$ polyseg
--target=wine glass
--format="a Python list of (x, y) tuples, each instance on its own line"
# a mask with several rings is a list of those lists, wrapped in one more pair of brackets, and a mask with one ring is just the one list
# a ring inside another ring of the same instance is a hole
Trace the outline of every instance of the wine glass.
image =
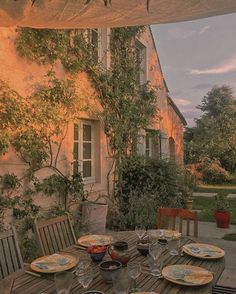
[(142, 226), (136, 226), (135, 228), (135, 232), (139, 238), (140, 240), (145, 236), (146, 232), (146, 228)]
[(76, 272), (77, 278), (78, 276), (78, 281), (82, 286), (83, 288), (87, 289), (91, 283), (93, 279), (94, 275), (92, 270), (85, 271), (81, 270), (79, 270)]
[(154, 258), (152, 259), (157, 260), (161, 253), (161, 249), (159, 244), (157, 243), (151, 243), (149, 246), (149, 254)]
[(132, 278), (134, 283), (133, 282), (134, 287), (132, 289), (133, 291), (137, 290), (136, 285), (136, 279), (140, 276), (141, 272), (141, 264), (139, 263), (128, 263), (127, 267), (128, 275)]

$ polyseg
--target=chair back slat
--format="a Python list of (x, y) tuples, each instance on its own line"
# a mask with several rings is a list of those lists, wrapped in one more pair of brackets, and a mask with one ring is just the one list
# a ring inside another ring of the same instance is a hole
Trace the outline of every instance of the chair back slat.
[(59, 251), (76, 243), (76, 240), (72, 225), (70, 221), (69, 215), (64, 215), (66, 216), (62, 216), (47, 220), (39, 221), (35, 221), (34, 229), (36, 234), (39, 241), (40, 249), (42, 255), (49, 255)]
[[(183, 233), (183, 224), (185, 221), (186, 225), (186, 235), (189, 236), (191, 235), (190, 229), (191, 221), (193, 222), (193, 233), (194, 237), (198, 238), (198, 219), (197, 212), (190, 211), (185, 209), (173, 208), (159, 208), (157, 212), (157, 228), (161, 229), (165, 229), (168, 228), (174, 230), (176, 230), (176, 226), (178, 221), (178, 228), (179, 232)], [(169, 221), (169, 220), (171, 220), (171, 225)]]
[(23, 260), (20, 251), (15, 230), (13, 226), (12, 229), (8, 231), (4, 232), (0, 234), (0, 278), (4, 278), (7, 276), (24, 267)]

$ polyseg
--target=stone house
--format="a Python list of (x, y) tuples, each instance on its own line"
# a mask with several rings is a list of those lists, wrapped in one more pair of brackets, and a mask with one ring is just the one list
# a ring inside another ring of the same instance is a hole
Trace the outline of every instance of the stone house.
[[(151, 157), (170, 158), (181, 163), (183, 162), (183, 133), (186, 122), (183, 116), (173, 101), (168, 94), (168, 89), (164, 79), (157, 51), (155, 45), (150, 27), (147, 27), (145, 31), (137, 41), (136, 47), (142, 57), (141, 69), (139, 75), (141, 83), (150, 83), (152, 87), (156, 89), (158, 98), (158, 104), (160, 119), (152, 122), (146, 130), (140, 130), (140, 135), (139, 152)], [(105, 135), (103, 131), (102, 124), (97, 118), (88, 113), (80, 112), (80, 120), (70, 125), (65, 139), (62, 146), (58, 163), (61, 169), (68, 174), (72, 173), (73, 169), (73, 162), (81, 161), (80, 170), (82, 172), (86, 189), (90, 191), (92, 195), (105, 194), (107, 185), (106, 177), (111, 165), (111, 160), (107, 152)], [(51, 66), (43, 65), (38, 65), (19, 56), (16, 50), (14, 43), (17, 34), (14, 28), (2, 28), (0, 31), (0, 62), (1, 66), (0, 79), (4, 81), (22, 96), (29, 95), (33, 90), (34, 85), (38, 83), (44, 83), (45, 75)], [(107, 67), (109, 67), (111, 59), (109, 52), (109, 29), (92, 30), (92, 37), (91, 42), (97, 42), (97, 58)], [(0, 175), (9, 172), (13, 172), (19, 177), (26, 168), (26, 165), (16, 155), (13, 150), (9, 150), (8, 152), (0, 157)], [(77, 73), (75, 80), (78, 92), (82, 94), (86, 98), (86, 102), (94, 107), (101, 107), (96, 100), (96, 91), (91, 84), (86, 73)], [(65, 78), (67, 75), (59, 62), (55, 65), (54, 70), (59, 78)], [(150, 135), (153, 130), (159, 131), (157, 136), (154, 137)], [(48, 175), (49, 171), (45, 170), (40, 173), (42, 177)], [(52, 200), (45, 200), (45, 207), (49, 206)], [(42, 204), (39, 196), (36, 200), (36, 204)]]

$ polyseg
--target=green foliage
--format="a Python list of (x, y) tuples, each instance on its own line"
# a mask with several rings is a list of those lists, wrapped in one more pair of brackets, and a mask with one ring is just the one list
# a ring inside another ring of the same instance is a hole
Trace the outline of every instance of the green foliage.
[(220, 193), (218, 193), (215, 197), (215, 210), (220, 211), (230, 211), (230, 206), (229, 201), (227, 197), (227, 194), (222, 192)]
[(221, 167), (231, 173), (235, 173), (236, 167), (236, 101), (232, 94), (232, 89), (226, 85), (221, 87), (215, 87), (203, 98), (202, 103), (198, 108), (202, 110), (204, 114), (201, 118), (196, 120), (196, 127), (192, 128), (189, 128), (185, 134), (186, 150), (186, 163), (197, 163), (202, 162), (203, 158), (207, 157), (211, 160), (219, 160)]
[(123, 161), (120, 167), (119, 174), (119, 178), (116, 183), (115, 198), (117, 210), (111, 221), (111, 227), (122, 229), (133, 229), (138, 224), (144, 225), (148, 228), (152, 228), (156, 226), (156, 212), (158, 207), (183, 207), (185, 203), (185, 195), (182, 194), (184, 185), (183, 184), (183, 176), (182, 172), (178, 166), (172, 162), (168, 162), (164, 160), (152, 159), (147, 160), (141, 157), (130, 157)]
[(60, 174), (54, 174), (44, 179), (40, 185), (41, 189), (45, 195), (50, 196), (57, 194), (62, 198), (63, 198), (63, 208), (62, 209), (62, 205), (56, 205), (54, 210), (59, 212), (59, 214), (64, 211), (68, 211), (71, 205), (75, 204), (76, 203), (84, 197), (84, 186), (82, 177), (80, 173), (75, 175), (74, 175), (70, 178), (64, 176)]
[(89, 37), (85, 30), (77, 30), (79, 29), (68, 30), (35, 29), (31, 28), (20, 28), (18, 31), (18, 35), (15, 42), (16, 43), (16, 47), (20, 55), (30, 60), (39, 64), (54, 64), (58, 60), (60, 60), (66, 70), (72, 73), (75, 73), (81, 71), (86, 71), (95, 65), (97, 61), (94, 57), (96, 50), (93, 44), (88, 41)]
[(6, 190), (15, 189), (19, 187), (20, 186), (20, 182), (18, 178), (15, 174), (11, 173), (12, 174), (8, 173), (7, 173), (2, 176), (0, 176), (0, 182), (2, 191)]
[(208, 183), (217, 184), (230, 182), (232, 179), (228, 171), (221, 167), (220, 163), (218, 160), (214, 160), (204, 164), (202, 170), (203, 178), (204, 182)]

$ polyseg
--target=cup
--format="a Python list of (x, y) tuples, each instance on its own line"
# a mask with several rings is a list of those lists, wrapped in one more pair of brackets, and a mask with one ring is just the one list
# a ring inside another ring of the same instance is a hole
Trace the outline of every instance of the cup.
[(55, 279), (56, 293), (59, 294), (69, 294), (70, 292), (71, 287), (73, 279), (73, 273), (65, 271), (66, 272), (62, 272), (56, 273), (54, 277)]
[(152, 275), (158, 277), (160, 277), (161, 276), (162, 268), (163, 263), (161, 258), (157, 259), (155, 259), (150, 255), (147, 256), (147, 257), (150, 270), (151, 274)]
[(170, 255), (173, 255), (174, 256), (179, 254), (180, 240), (175, 238), (170, 238), (172, 239), (168, 240), (168, 248)]

